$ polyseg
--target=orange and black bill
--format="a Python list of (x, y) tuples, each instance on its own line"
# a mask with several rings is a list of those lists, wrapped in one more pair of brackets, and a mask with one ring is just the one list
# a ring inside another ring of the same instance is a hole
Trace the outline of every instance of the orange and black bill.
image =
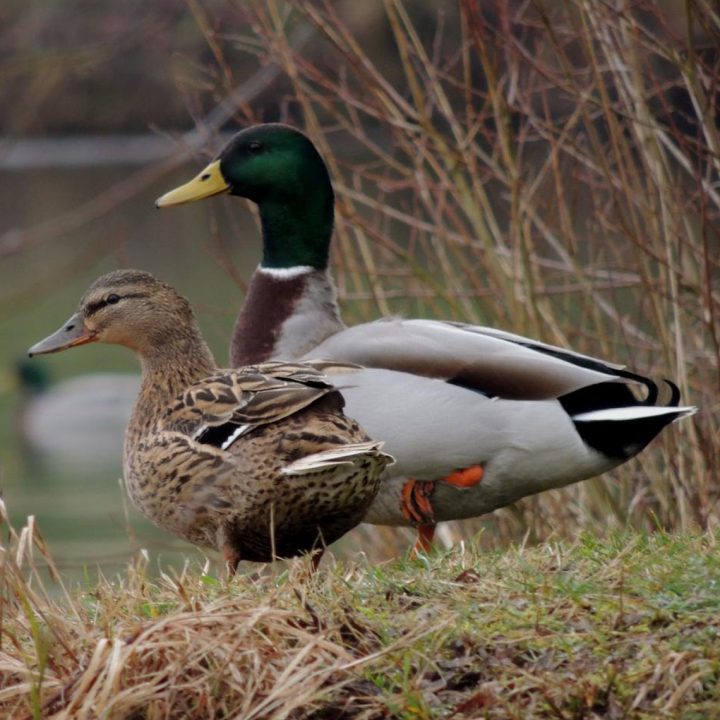
[(44, 339), (32, 346), (28, 351), (29, 357), (57, 352), (76, 346), (96, 341), (96, 335), (87, 329), (79, 313), (76, 313), (59, 329)]

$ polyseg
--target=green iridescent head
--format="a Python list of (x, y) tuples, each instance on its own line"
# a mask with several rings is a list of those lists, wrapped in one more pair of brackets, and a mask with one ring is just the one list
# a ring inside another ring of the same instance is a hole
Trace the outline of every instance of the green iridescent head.
[(265, 124), (248, 128), (235, 135), (214, 161), (189, 182), (159, 198), (155, 205), (165, 207), (190, 202), (223, 193), (244, 197), (258, 204), (262, 220), (264, 246), (263, 267), (284, 268), (305, 265), (317, 268), (326, 268), (333, 225), (334, 196), (326, 165), (308, 137), (294, 128), (280, 124)]

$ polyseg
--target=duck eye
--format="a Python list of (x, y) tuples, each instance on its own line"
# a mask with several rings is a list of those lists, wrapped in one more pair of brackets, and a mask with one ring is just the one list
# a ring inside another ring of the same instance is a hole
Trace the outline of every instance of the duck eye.
[(113, 293), (109, 295), (106, 299), (106, 303), (109, 305), (113, 305), (118, 303), (120, 299), (119, 295)]
[(253, 154), (258, 154), (262, 151), (263, 147), (261, 143), (256, 141), (254, 141), (249, 144), (248, 148), (250, 153)]

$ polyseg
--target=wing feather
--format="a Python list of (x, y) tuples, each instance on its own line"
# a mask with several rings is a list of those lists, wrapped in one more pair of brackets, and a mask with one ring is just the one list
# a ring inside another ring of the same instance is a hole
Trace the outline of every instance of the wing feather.
[(355, 366), (327, 362), (289, 363), (271, 362), (236, 370), (225, 370), (192, 385), (180, 395), (166, 412), (159, 426), (159, 431), (181, 432), (199, 442), (225, 449), (235, 440), (256, 427), (286, 419), (336, 390), (323, 373), (327, 369), (351, 368)]
[(627, 372), (617, 365), (494, 329), (433, 320), (407, 320), (389, 318), (350, 327), (328, 338), (302, 359), (328, 357), (369, 367), (395, 370), (443, 380), (495, 397), (510, 399), (538, 400), (555, 398), (593, 384), (604, 382), (643, 382), (642, 378)]

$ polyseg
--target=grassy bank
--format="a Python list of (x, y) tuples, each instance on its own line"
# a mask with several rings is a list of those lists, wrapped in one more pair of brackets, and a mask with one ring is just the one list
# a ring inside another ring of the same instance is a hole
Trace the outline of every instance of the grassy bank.
[(38, 567), (53, 563), (39, 536), (26, 528), (3, 550), (0, 667), (0, 716), (18, 718), (289, 718), (514, 718), (706, 718), (720, 715), (720, 689), (717, 684), (720, 661), (720, 561), (714, 533), (681, 536), (625, 534), (601, 541), (587, 536), (572, 544), (553, 543), (482, 554), (470, 543), (432, 557), (371, 566), (360, 557), (353, 563), (324, 562), (318, 575), (309, 578), (304, 561), (261, 569), (254, 567), (228, 584), (210, 567), (194, 567), (152, 583), (146, 576), (147, 559), (141, 559), (121, 577), (73, 591), (43, 577)]

